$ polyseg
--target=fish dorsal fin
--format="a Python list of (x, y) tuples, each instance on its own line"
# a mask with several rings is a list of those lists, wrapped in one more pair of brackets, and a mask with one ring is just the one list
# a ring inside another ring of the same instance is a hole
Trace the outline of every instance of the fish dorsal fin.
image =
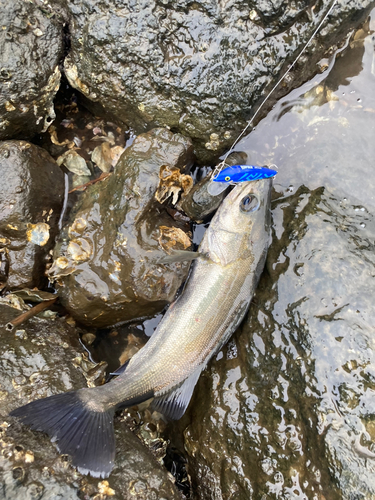
[(155, 397), (151, 404), (152, 408), (164, 414), (169, 419), (177, 420), (181, 418), (185, 412), (193, 393), (194, 388), (204, 367), (205, 366), (200, 365), (178, 388), (159, 397)]

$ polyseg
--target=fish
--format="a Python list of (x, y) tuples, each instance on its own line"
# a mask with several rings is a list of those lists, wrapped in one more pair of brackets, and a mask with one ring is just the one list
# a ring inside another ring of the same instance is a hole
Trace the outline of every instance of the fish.
[(218, 209), (205, 233), (197, 253), (203, 257), (194, 260), (189, 278), (182, 293), (170, 306), (149, 341), (115, 374), (118, 375), (105, 385), (68, 392), (33, 401), (14, 410), (10, 414), (33, 429), (47, 433), (56, 441), (60, 452), (71, 456), (72, 462), (81, 473), (103, 478), (109, 476), (115, 464), (115, 441), (113, 419), (116, 409), (133, 406), (151, 399), (151, 407), (165, 415), (169, 419), (179, 419), (185, 412), (199, 377), (209, 361), (223, 346), (242, 321), (248, 309), (264, 266), (270, 239), (271, 212), (270, 203), (272, 179), (263, 179), (257, 181), (240, 183), (231, 190)]

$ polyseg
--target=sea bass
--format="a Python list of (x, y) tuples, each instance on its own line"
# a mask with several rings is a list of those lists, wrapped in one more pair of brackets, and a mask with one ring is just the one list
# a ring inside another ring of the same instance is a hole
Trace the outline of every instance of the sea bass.
[(200, 374), (210, 359), (223, 345), (238, 326), (246, 313), (264, 266), (270, 237), (270, 198), (272, 178), (238, 184), (226, 197), (213, 218), (198, 249), (200, 257), (193, 262), (191, 274), (183, 292), (170, 306), (148, 343), (132, 357), (122, 373), (107, 384), (93, 388), (86, 388), (34, 401), (13, 411), (11, 415), (19, 418), (33, 429), (46, 432), (57, 442), (60, 452), (72, 456), (72, 462), (82, 474), (90, 473), (93, 477), (107, 477), (113, 469), (115, 457), (115, 442), (113, 420), (115, 410), (120, 407), (129, 407), (153, 398), (151, 406), (172, 419), (179, 419), (185, 412)]

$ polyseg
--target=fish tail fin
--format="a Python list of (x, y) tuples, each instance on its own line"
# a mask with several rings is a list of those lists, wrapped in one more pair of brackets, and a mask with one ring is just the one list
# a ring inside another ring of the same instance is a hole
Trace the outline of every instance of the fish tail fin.
[(58, 441), (58, 447), (61, 453), (70, 455), (73, 463), (82, 474), (90, 474), (94, 477), (108, 477), (113, 468), (115, 455), (115, 440), (113, 422), (114, 409), (101, 408), (100, 403), (88, 404), (80, 397), (83, 392), (91, 389), (69, 392), (34, 401), (26, 405), (13, 410), (9, 415), (17, 417), (25, 424), (36, 430), (45, 432), (50, 435), (53, 441)]

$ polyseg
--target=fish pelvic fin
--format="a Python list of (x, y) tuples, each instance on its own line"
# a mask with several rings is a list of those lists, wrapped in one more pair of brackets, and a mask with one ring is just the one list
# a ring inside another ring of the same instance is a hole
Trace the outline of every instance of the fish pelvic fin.
[(72, 462), (82, 474), (89, 474), (94, 477), (103, 478), (108, 477), (113, 469), (115, 456), (115, 440), (113, 424), (114, 409), (100, 411), (99, 404), (94, 409), (80, 398), (79, 391), (73, 391), (34, 401), (12, 411), (10, 415), (19, 418), (21, 422), (31, 427), (31, 429), (47, 433), (57, 444), (60, 452), (71, 456)]

